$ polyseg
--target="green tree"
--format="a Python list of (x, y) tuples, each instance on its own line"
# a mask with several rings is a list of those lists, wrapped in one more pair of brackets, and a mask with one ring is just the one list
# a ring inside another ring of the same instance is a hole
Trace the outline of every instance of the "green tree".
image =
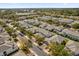
[(73, 28), (78, 29), (79, 29), (79, 23), (73, 23), (72, 26)]
[(36, 38), (36, 42), (40, 45), (44, 42), (45, 38), (43, 37), (38, 36), (40, 35), (36, 35), (35, 38)]
[(18, 22), (14, 22), (11, 24), (15, 27), (19, 27), (19, 23)]
[(33, 35), (34, 37), (34, 34), (30, 31), (28, 31), (26, 30), (26, 31), (27, 36), (31, 39)]
[(19, 42), (20, 46), (19, 46), (21, 50), (23, 50), (25, 54), (28, 54), (30, 52), (25, 42), (23, 41), (21, 41)]
[(18, 27), (18, 31), (19, 30), (24, 34), (26, 35), (26, 28), (24, 27)]
[(19, 40), (15, 38), (14, 37), (14, 42), (17, 42)]
[(53, 43), (50, 43), (48, 47), (49, 47), (49, 51), (51, 55), (58, 56), (68, 56), (72, 54), (67, 50), (64, 49), (65, 45), (59, 44), (55, 42), (51, 42)]
[(8, 33), (11, 37), (12, 35), (13, 31), (14, 33), (13, 28), (6, 27), (5, 29)]
[(52, 20), (47, 20), (46, 22), (50, 24), (54, 23), (53, 22)]

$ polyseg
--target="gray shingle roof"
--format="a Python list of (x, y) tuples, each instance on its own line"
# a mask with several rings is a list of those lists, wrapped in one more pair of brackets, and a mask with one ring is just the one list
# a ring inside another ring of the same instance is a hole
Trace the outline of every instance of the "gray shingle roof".
[(55, 35), (49, 38), (46, 38), (46, 41), (51, 42), (56, 42), (60, 44), (61, 43), (62, 43), (65, 38), (59, 35)]
[(45, 36), (40, 33), (36, 33), (35, 35), (37, 35), (41, 37), (43, 37)]
[(38, 18), (41, 20), (49, 20), (53, 18), (50, 16), (43, 16)]
[(59, 35), (56, 35), (51, 38), (52, 40), (51, 41), (59, 43), (62, 43), (63, 42), (65, 38)]
[(73, 22), (73, 20), (71, 19), (60, 19), (62, 20), (58, 20), (60, 21), (58, 22), (65, 23), (69, 24)]
[(74, 41), (70, 40), (69, 40), (66, 45), (67, 48), (72, 51), (75, 55), (79, 54), (79, 42)]
[(9, 46), (4, 45), (0, 46), (0, 52), (3, 52), (9, 49), (10, 48), (12, 47)]
[(52, 33), (44, 29), (40, 28), (38, 28), (38, 32), (42, 34), (46, 37), (51, 37), (52, 35)]
[(1, 36), (0, 38), (0, 45), (4, 44), (5, 42), (3, 38)]
[(54, 30), (61, 31), (64, 29), (64, 28), (60, 26), (56, 26), (55, 25)]
[(68, 34), (79, 37), (79, 33), (73, 30), (69, 29), (65, 29), (61, 32), (67, 33), (65, 34)]

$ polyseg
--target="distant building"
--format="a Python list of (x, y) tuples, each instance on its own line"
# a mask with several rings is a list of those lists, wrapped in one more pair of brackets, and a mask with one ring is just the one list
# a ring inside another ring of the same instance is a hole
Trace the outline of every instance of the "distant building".
[(47, 23), (41, 22), (41, 25), (38, 27), (45, 29), (45, 28), (47, 25)]
[(55, 32), (61, 32), (63, 29), (64, 31), (64, 27), (60, 26), (55, 26), (54, 29)]
[(21, 16), (33, 15), (36, 15), (36, 13), (28, 12), (26, 13), (16, 13), (16, 15)]
[(26, 23), (33, 25), (39, 25), (40, 23), (41, 22), (36, 19), (29, 19), (25, 21), (28, 22)]
[(25, 20), (26, 18), (26, 16), (21, 16), (17, 18), (20, 20)]
[(37, 19), (45, 21), (48, 20), (52, 19), (52, 17), (50, 16), (44, 16), (40, 17)]
[(60, 23), (64, 23), (69, 24), (73, 22), (75, 20), (69, 19), (63, 19), (59, 20)]
[(45, 27), (46, 30), (53, 31), (55, 28), (55, 26), (53, 25), (49, 25)]
[(19, 21), (19, 25), (26, 28), (31, 28), (33, 26), (29, 24), (25, 21)]

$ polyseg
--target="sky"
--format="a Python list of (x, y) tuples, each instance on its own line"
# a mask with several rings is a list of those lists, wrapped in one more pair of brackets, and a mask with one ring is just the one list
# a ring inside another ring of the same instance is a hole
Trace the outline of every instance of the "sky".
[(79, 8), (79, 3), (0, 3), (0, 8)]

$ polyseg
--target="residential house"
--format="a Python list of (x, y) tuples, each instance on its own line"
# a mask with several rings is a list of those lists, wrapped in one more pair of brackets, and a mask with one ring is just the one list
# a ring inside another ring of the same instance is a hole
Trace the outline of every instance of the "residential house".
[(65, 40), (65, 38), (59, 35), (55, 35), (49, 38), (46, 38), (46, 40), (48, 43), (52, 42), (56, 42), (60, 44)]
[(7, 44), (0, 45), (0, 56), (6, 56), (16, 51), (17, 49), (18, 51), (18, 48), (16, 44), (12, 42), (8, 42)]
[(79, 56), (79, 42), (73, 41), (74, 40), (69, 40), (66, 45), (65, 49), (67, 49), (71, 51), (73, 55)]
[(60, 23), (64, 23), (69, 24), (73, 22), (75, 20), (69, 19), (63, 19), (59, 20)]
[(71, 39), (79, 41), (79, 32), (69, 29), (64, 29), (62, 32), (64, 36), (71, 38)]

